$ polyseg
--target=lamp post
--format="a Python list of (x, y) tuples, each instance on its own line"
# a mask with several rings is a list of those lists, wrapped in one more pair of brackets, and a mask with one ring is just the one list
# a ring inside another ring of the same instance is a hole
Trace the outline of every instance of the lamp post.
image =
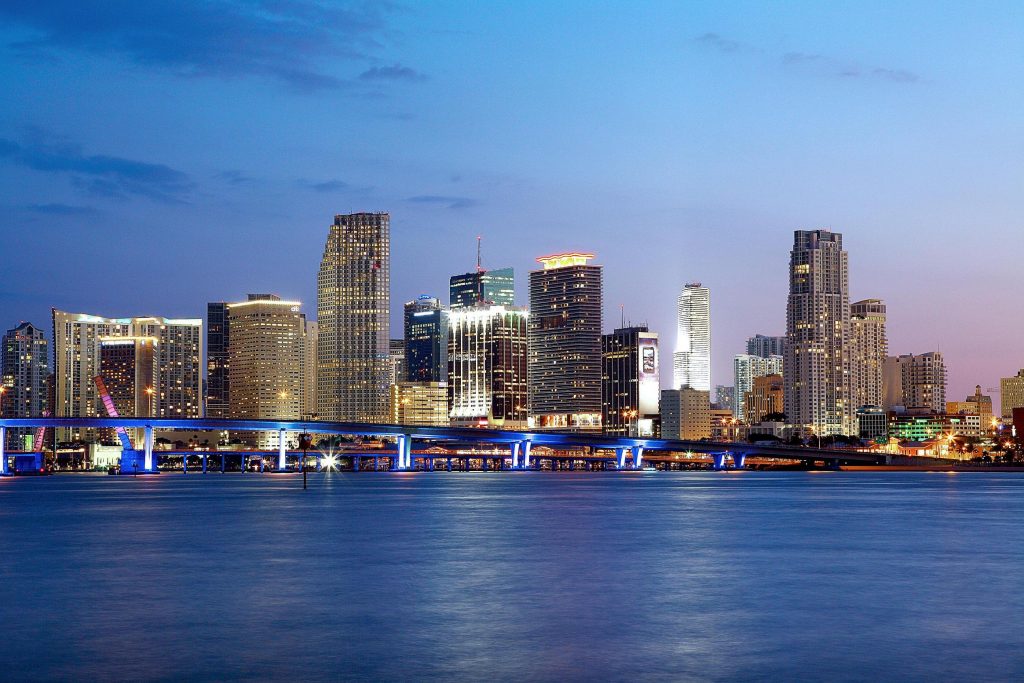
[(307, 452), (312, 443), (311, 436), (308, 432), (304, 431), (300, 436), (299, 445), (303, 452), (302, 464), (303, 482), (303, 489), (307, 490), (307, 469), (306, 465), (307, 461)]

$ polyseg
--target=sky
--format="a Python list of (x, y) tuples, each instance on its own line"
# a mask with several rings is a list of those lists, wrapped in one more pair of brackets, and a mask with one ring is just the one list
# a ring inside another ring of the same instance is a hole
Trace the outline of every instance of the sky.
[(731, 360), (750, 335), (784, 333), (788, 259), (794, 229), (828, 228), (842, 233), (849, 256), (851, 300), (881, 297), (887, 304), (891, 354), (943, 351), (949, 372), (949, 399), (991, 387), (1024, 366), (1020, 257), (1024, 241), (1024, 2), (496, 2), (332, 3), (307, 0), (138, 2), (134, 0), (0, 0), (0, 327), (27, 320), (48, 328), (50, 307), (111, 316), (204, 317), (206, 301), (243, 299), (247, 292), (277, 292), (315, 314), (317, 267), (334, 213), (389, 211), (392, 230), (392, 337), (401, 337), (401, 303), (424, 293), (446, 297), (448, 276), (473, 269), (477, 234), (482, 236), (485, 267), (515, 267), (521, 304), (537, 255), (589, 250), (604, 267), (604, 328), (617, 327), (622, 317), (661, 333), (663, 354), (675, 347), (675, 298), (685, 281), (700, 281), (712, 290), (713, 384), (732, 384)]

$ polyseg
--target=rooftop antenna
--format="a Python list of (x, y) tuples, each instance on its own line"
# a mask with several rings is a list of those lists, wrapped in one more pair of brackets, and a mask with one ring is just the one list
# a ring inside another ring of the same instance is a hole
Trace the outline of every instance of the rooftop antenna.
[(477, 238), (477, 258), (476, 271), (479, 273), (485, 272), (482, 266), (481, 251), (481, 246), (482, 236), (478, 235)]
[(624, 308), (624, 304), (620, 304), (620, 328), (625, 328)]

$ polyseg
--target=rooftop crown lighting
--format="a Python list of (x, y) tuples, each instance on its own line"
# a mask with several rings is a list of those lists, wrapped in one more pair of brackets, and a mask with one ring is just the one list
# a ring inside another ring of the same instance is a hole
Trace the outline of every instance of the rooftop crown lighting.
[(589, 253), (571, 252), (569, 253), (557, 254), (539, 257), (536, 260), (543, 265), (544, 270), (579, 265), (586, 265), (589, 260), (595, 258), (595, 254)]

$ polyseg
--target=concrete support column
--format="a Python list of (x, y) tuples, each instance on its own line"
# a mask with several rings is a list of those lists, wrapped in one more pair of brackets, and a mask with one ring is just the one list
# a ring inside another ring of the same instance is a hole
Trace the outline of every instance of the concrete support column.
[(717, 470), (721, 470), (725, 469), (725, 463), (726, 453), (713, 453), (714, 469)]
[(412, 465), (412, 435), (399, 435), (397, 439), (396, 449), (397, 453), (394, 469), (401, 470), (411, 469)]
[(522, 442), (513, 442), (510, 444), (511, 458), (512, 460), (511, 465), (512, 469), (519, 469), (519, 461), (521, 446)]
[(241, 464), (240, 462), (241, 469), (241, 473), (246, 473), (246, 467), (247, 457), (245, 453), (242, 453), (240, 457), (241, 457)]
[(635, 446), (633, 449), (634, 469), (641, 469), (643, 466), (643, 458), (644, 446)]
[(187, 466), (187, 462), (188, 454), (186, 453), (184, 454), (183, 455), (183, 474), (187, 474), (188, 470)]
[(0, 477), (9, 474), (6, 450), (6, 427), (0, 425)]
[(522, 449), (523, 461), (523, 469), (531, 469), (531, 441), (523, 441)]
[(358, 473), (360, 469), (360, 457), (357, 455), (352, 457), (353, 471)]
[(617, 464), (617, 468), (621, 470), (625, 469), (626, 463), (626, 454), (628, 449), (624, 447), (616, 447)]
[(208, 456), (205, 452), (202, 457), (202, 473), (205, 474), (207, 473)]
[(152, 426), (147, 425), (144, 429), (144, 471), (148, 472), (152, 472), (155, 470), (153, 453), (154, 441), (154, 434)]
[(279, 432), (279, 443), (278, 458), (277, 471), (284, 471), (286, 468), (286, 433), (284, 429), (280, 429)]
[(452, 472), (452, 458), (448, 456), (447, 461), (446, 468), (448, 472)]
[(735, 468), (740, 469), (745, 468), (745, 464), (746, 454), (742, 453), (734, 453), (733, 456), (734, 464)]

